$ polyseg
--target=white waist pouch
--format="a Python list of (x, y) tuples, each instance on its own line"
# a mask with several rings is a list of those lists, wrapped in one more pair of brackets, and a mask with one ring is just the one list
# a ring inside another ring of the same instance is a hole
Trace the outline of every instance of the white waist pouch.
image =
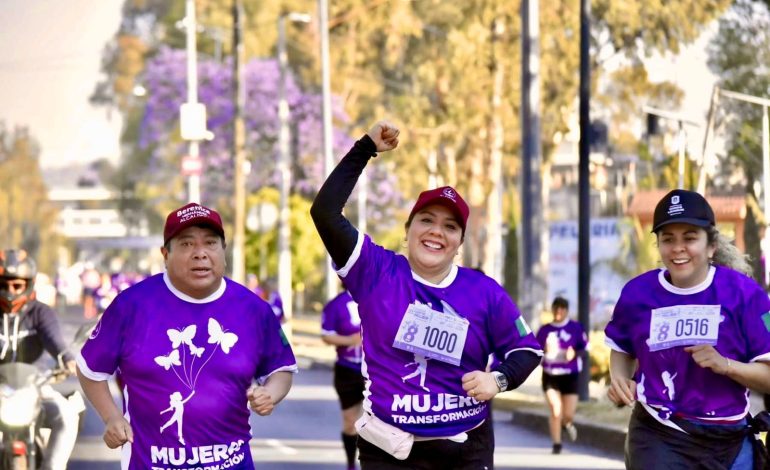
[(355, 423), (356, 430), (361, 437), (388, 453), (397, 459), (402, 460), (406, 459), (409, 455), (414, 441), (414, 435), (389, 424), (369, 413), (365, 412)]

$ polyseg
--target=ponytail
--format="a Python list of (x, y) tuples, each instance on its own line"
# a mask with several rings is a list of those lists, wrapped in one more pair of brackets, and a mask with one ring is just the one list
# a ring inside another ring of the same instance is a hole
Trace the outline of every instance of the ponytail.
[(741, 253), (735, 245), (718, 231), (714, 226), (706, 228), (706, 230), (709, 244), (715, 246), (715, 251), (712, 260), (713, 264), (720, 265), (727, 267), (742, 273), (750, 277), (754, 275), (753, 269), (750, 264), (748, 255)]

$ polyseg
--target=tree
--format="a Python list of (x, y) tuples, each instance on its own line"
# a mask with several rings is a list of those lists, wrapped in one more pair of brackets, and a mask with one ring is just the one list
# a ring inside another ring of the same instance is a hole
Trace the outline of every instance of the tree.
[[(767, 96), (770, 84), (770, 12), (766, 3), (747, 0), (738, 0), (730, 11), (719, 23), (719, 32), (709, 47), (709, 66), (719, 77), (718, 85), (723, 89), (756, 96)], [(748, 206), (745, 235), (746, 250), (752, 261), (756, 279), (763, 279), (759, 241), (759, 226), (767, 224), (758, 209), (756, 187), (762, 173), (761, 124), (762, 108), (756, 105), (722, 98), (719, 107), (719, 120), (728, 137), (724, 156), (720, 154), (720, 162), (728, 174), (738, 172), (743, 185), (742, 192), (746, 194)], [(729, 190), (729, 181), (714, 180), (722, 189)]]
[[(520, 18), (517, 4), (506, 0), (469, 0), (461, 2), (401, 2), (389, 0), (338, 0), (330, 3), (330, 26), (332, 85), (339, 107), (350, 120), (337, 119), (336, 128), (346, 135), (359, 136), (371, 122), (381, 117), (395, 118), (403, 129), (403, 149), (370, 167), (387, 174), (409, 201), (428, 184), (428, 175), (437, 176), (441, 182), (458, 186), (473, 208), (464, 251), (466, 264), (475, 265), (490, 258), (483, 245), (487, 223), (494, 220), (496, 208), (486, 206), (492, 194), (517, 192), (519, 137)], [(620, 55), (634, 66), (650, 51), (677, 51), (680, 45), (695, 40), (701, 28), (729, 5), (730, 0), (683, 0), (661, 4), (599, 0), (594, 2), (594, 75), (597, 82), (606, 62)], [(579, 16), (578, 3), (561, 0), (541, 3), (542, 144), (545, 176), (557, 133), (564, 133), (576, 109), (578, 85), (578, 46)], [(275, 21), (282, 11), (315, 12), (314, 0), (271, 1), (246, 1), (246, 55), (259, 58), (267, 68), (275, 47)], [(296, 88), (311, 96), (319, 84), (316, 35), (289, 28), (289, 61), (297, 66)], [(182, 36), (172, 25), (181, 17), (183, 0), (172, 0), (167, 7), (153, 9), (154, 20), (166, 34), (163, 42), (180, 49)], [(229, 27), (228, 6), (213, 0), (198, 0), (199, 18), (204, 26)], [(199, 34), (201, 49), (213, 56), (216, 41)], [(490, 163), (501, 160), (502, 177), (490, 177)], [(391, 206), (405, 216), (409, 206), (391, 198)], [(164, 154), (168, 155), (178, 144), (172, 137)], [(435, 156), (436, 170), (426, 164), (428, 156)], [(218, 46), (227, 51), (230, 46), (226, 38)], [(162, 49), (152, 46), (150, 55)], [(268, 138), (258, 144), (270, 146)], [(310, 193), (319, 186), (305, 187)], [(516, 213), (504, 207), (505, 214)]]
[(0, 122), (0, 234), (3, 248), (18, 248), (27, 250), (36, 260), (41, 271), (51, 273), (55, 265), (58, 241), (54, 231), (54, 222), (56, 218), (56, 211), (48, 201), (48, 193), (40, 171), (39, 160), (39, 146), (26, 127), (18, 127), (9, 132)]

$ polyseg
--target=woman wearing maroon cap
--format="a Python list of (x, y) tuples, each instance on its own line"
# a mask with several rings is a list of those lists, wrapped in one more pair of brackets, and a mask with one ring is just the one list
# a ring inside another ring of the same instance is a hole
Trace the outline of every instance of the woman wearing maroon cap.
[[(362, 370), (366, 383), (362, 417), (356, 424), (362, 470), (407, 468), (436, 469), (470, 469), (493, 468), (494, 439), (489, 418), (489, 402), (497, 393), (518, 387), (539, 363), (542, 351), (512, 300), (496, 281), (473, 269), (458, 267), (454, 262), (464, 238), (469, 212), (467, 204), (454, 188), (448, 186), (421, 192), (405, 224), (407, 249), (406, 257), (377, 245), (366, 235), (358, 231), (341, 212), (369, 158), (398, 147), (399, 130), (391, 124), (380, 120), (353, 147), (325, 181), (311, 208), (311, 215), (340, 276), (357, 304), (361, 323), (363, 355)], [(505, 358), (492, 372), (485, 372), (488, 355)]]

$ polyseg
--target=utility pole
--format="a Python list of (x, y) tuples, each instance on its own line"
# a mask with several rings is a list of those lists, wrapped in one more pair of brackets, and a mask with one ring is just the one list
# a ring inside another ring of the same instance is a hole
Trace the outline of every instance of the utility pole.
[(287, 325), (291, 325), (293, 303), (291, 263), (292, 263), (290, 245), (290, 209), (289, 204), (291, 177), (290, 136), (289, 121), (289, 107), (287, 99), (286, 80), (288, 63), (286, 49), (286, 14), (281, 14), (278, 20), (278, 41), (279, 91), (278, 114), (280, 124), (279, 135), (279, 156), (278, 168), (280, 176), (280, 187), (278, 249), (278, 290), (283, 302), (284, 313), (287, 320)]
[(521, 226), (522, 230), (520, 254), (521, 252), (522, 274), (520, 292), (523, 300), (522, 311), (526, 319), (531, 322), (542, 310), (544, 290), (541, 277), (544, 273), (538, 271), (537, 266), (541, 260), (541, 245), (538, 233), (544, 229), (541, 195), (540, 173), (542, 165), (540, 134), (539, 22), (539, 0), (522, 0), (521, 7), (522, 31), (522, 101), (521, 105), (522, 139), (521, 201), (522, 207)]
[[(320, 40), (320, 48), (322, 83), (323, 154), (324, 160), (324, 173), (327, 178), (334, 166), (333, 151), (331, 101), (329, 62), (328, 5), (327, 0), (318, 0), (318, 24)], [(337, 276), (332, 266), (331, 257), (326, 253), (326, 300), (330, 300), (336, 295), (337, 287)], [(358, 184), (360, 189), (366, 182), (361, 179)], [(359, 230), (366, 231), (360, 225), (359, 219)], [(359, 201), (362, 199), (359, 192)], [(359, 215), (362, 210), (359, 206)]]
[(502, 233), (503, 221), (502, 217), (503, 213), (502, 203), (503, 191), (502, 163), (504, 132), (500, 109), (502, 105), (502, 94), (504, 82), (504, 68), (500, 64), (498, 45), (505, 31), (504, 17), (500, 16), (492, 20), (490, 27), (490, 42), (491, 54), (489, 66), (492, 80), (492, 86), (490, 92), (490, 115), (488, 119), (488, 143), (490, 159), (489, 175), (492, 186), (486, 202), (487, 226), (485, 244), (484, 271), (499, 283), (503, 284), (503, 237)]
[[(590, 165), (590, 88), (591, 84), (590, 71), (590, 0), (580, 0), (580, 74), (579, 97), (579, 123), (580, 129), (579, 152), (579, 183), (578, 258), (578, 319), (586, 333), (590, 331)], [(583, 359), (583, 367), (579, 377), (579, 399), (586, 402), (589, 398), (590, 364), (590, 357), (586, 354)]]
[(235, 213), (232, 258), (232, 279), (242, 285), (245, 281), (245, 219), (246, 215), (245, 200), (245, 126), (243, 116), (243, 111), (245, 104), (245, 92), (242, 77), (244, 58), (244, 45), (242, 39), (243, 17), (243, 7), (242, 0), (233, 0), (232, 8), (233, 28), (233, 99), (234, 105), (233, 138), (232, 146), (234, 157), (234, 185)]
[(192, 168), (188, 175), (188, 196), (189, 202), (201, 203), (200, 186), (200, 171), (201, 165), (199, 153), (199, 141), (205, 137), (206, 129), (206, 113), (205, 106), (198, 102), (197, 89), (198, 85), (197, 64), (197, 45), (196, 41), (197, 27), (195, 0), (186, 0), (186, 60), (187, 82), (187, 102), (183, 104), (180, 111), (182, 138), (189, 141), (187, 161), (183, 161), (183, 168)]

